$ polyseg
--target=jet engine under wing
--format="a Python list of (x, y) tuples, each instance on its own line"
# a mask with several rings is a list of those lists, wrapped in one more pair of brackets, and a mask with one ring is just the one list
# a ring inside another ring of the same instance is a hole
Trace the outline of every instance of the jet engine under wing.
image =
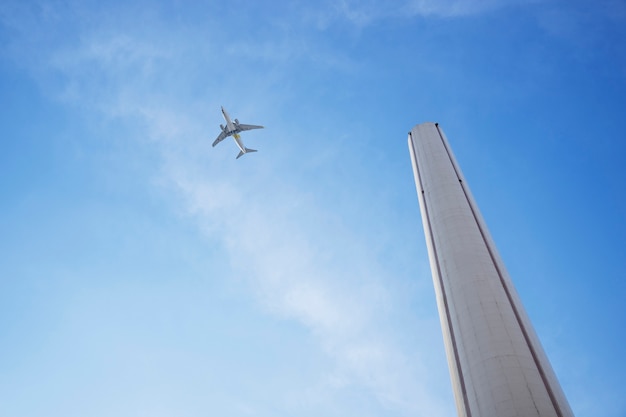
[(222, 131), (213, 143), (212, 146), (214, 147), (223, 140), (227, 137), (230, 136), (223, 131)]
[(238, 124), (237, 126), (239, 131), (243, 131), (255, 129), (260, 129), (264, 128), (263, 126), (253, 125), (242, 124)]

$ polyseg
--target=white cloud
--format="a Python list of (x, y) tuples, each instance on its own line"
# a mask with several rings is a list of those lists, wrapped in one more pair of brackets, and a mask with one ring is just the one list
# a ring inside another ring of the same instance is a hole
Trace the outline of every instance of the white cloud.
[[(392, 278), (386, 274), (363, 240), (363, 235), (344, 226), (340, 218), (323, 207), (313, 197), (271, 175), (254, 178), (211, 179), (212, 174), (195, 175), (186, 168), (192, 165), (188, 161), (180, 160), (173, 163), (167, 174), (187, 201), (186, 206), (211, 237), (219, 236), (226, 247), (233, 267), (249, 285), (266, 311), (299, 322), (311, 330), (326, 353), (336, 362), (337, 374), (328, 381), (338, 387), (355, 385), (367, 387), (384, 406), (405, 413), (434, 416), (443, 415), (445, 407), (438, 403), (437, 396), (426, 384), (427, 365), (419, 354), (414, 355), (399, 340), (393, 314), (397, 300)], [(430, 328), (431, 323), (420, 324), (412, 320), (416, 334)], [(265, 195), (261, 183), (272, 183), (272, 195)]]
[[(346, 20), (358, 27), (363, 27), (369, 24), (380, 20), (392, 18), (413, 18), (417, 16), (447, 18), (465, 17), (478, 15), (498, 9), (515, 5), (536, 3), (543, 0), (409, 0), (399, 1), (389, 0), (385, 1), (367, 0), (343, 0), (333, 3), (336, 16)], [(327, 14), (325, 21), (332, 18)]]
[[(339, 215), (285, 176), (266, 170), (251, 178), (242, 173), (242, 166), (233, 166), (231, 152), (227, 159), (206, 158), (207, 139), (202, 117), (203, 105), (178, 100), (179, 91), (169, 96), (151, 90), (166, 80), (176, 81), (189, 89), (191, 80), (173, 76), (185, 47), (140, 40), (128, 34), (87, 33), (82, 34), (78, 43), (50, 51), (38, 72), (51, 72), (63, 77), (60, 98), (109, 118), (131, 119), (162, 153), (163, 161), (161, 182), (171, 187), (175, 198), (181, 198), (180, 207), (195, 219), (209, 237), (219, 242), (228, 255), (233, 268), (247, 284), (265, 310), (275, 315), (297, 321), (311, 331), (322, 349), (334, 361), (336, 373), (329, 376), (327, 389), (349, 386), (365, 387), (386, 407), (407, 414), (441, 416), (448, 410), (428, 385), (428, 365), (423, 357), (414, 353), (394, 327), (393, 317), (402, 299), (397, 297), (398, 291), (365, 238), (365, 233), (349, 228)], [(432, 324), (411, 321), (416, 334), (429, 329)], [(219, 86), (214, 82), (215, 90), (231, 88), (236, 95), (236, 85)], [(269, 54), (267, 45), (260, 54)], [(326, 56), (323, 61), (334, 61)]]

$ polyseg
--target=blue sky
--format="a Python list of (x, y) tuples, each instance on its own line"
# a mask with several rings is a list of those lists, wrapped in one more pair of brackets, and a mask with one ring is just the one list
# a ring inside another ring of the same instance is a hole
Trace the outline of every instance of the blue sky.
[[(624, 123), (626, 108), (626, 5), (622, 1), (501, 0), (295, 1), (272, 5), (244, 0), (226, 2), (2, 1), (0, 7), (0, 416), (76, 416), (455, 416), (455, 412), (407, 145), (407, 132), (417, 123), (436, 120), (443, 127), (577, 417), (626, 417), (623, 387), (626, 316), (626, 224)], [(260, 151), (235, 161), (238, 150), (230, 139), (211, 149), (219, 130), (221, 104), (242, 122), (264, 124), (266, 129), (243, 135), (246, 145)]]

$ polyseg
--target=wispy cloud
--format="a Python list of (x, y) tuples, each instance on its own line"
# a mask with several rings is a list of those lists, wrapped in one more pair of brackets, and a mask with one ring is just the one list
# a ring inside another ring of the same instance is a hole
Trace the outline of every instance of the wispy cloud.
[(331, 19), (336, 18), (346, 20), (359, 28), (378, 21), (393, 18), (413, 18), (419, 16), (425, 17), (454, 18), (474, 16), (509, 6), (536, 3), (542, 0), (413, 0), (395, 1), (391, 0), (385, 1), (363, 0), (342, 0), (337, 2), (333, 2), (333, 6), (329, 8), (333, 13), (329, 11), (323, 12), (318, 9), (319, 16), (326, 16), (320, 21), (326, 21), (325, 27)]
[[(335, 360), (336, 373), (328, 382), (337, 388), (354, 385), (368, 387), (384, 406), (403, 412), (424, 415), (444, 415), (444, 407), (436, 401), (437, 396), (424, 383), (428, 368), (420, 354), (413, 355), (398, 339), (393, 321), (396, 298), (391, 277), (384, 272), (357, 232), (345, 228), (340, 219), (319, 206), (313, 198), (274, 178), (259, 178), (248, 183), (212, 181), (203, 176), (192, 178), (178, 162), (178, 172), (171, 177), (186, 200), (188, 209), (211, 235), (223, 236), (233, 266), (241, 275), (267, 311), (301, 323), (311, 330), (326, 353)], [(270, 195), (254, 191), (269, 181), (274, 191)], [(419, 332), (419, 322), (414, 331)], [(422, 323), (427, 327), (433, 323)]]
[[(365, 387), (385, 407), (407, 414), (442, 416), (449, 410), (427, 384), (428, 363), (419, 353), (415, 353), (394, 327), (394, 316), (398, 314), (400, 289), (394, 287), (394, 280), (380, 263), (376, 252), (366, 243), (363, 233), (350, 227), (339, 214), (324, 207), (319, 197), (269, 169), (250, 177), (233, 168), (231, 154), (225, 159), (214, 158), (209, 165), (206, 156), (207, 142), (202, 100), (181, 99), (197, 80), (189, 69), (201, 64), (193, 60), (206, 54), (215, 57), (215, 63), (224, 64), (219, 58), (235, 55), (232, 48), (241, 53), (243, 44), (235, 42), (216, 53), (208, 46), (191, 54), (187, 46), (172, 39), (139, 37), (127, 32), (85, 30), (71, 44), (53, 45), (31, 70), (47, 83), (56, 82), (52, 90), (58, 99), (110, 120), (131, 119), (141, 137), (147, 137), (162, 152), (161, 183), (165, 185), (182, 211), (194, 218), (208, 237), (219, 242), (227, 254), (233, 268), (268, 313), (297, 322), (308, 329), (334, 364), (335, 372), (328, 377), (326, 389), (333, 390), (349, 386)], [(302, 56), (315, 49), (295, 42), (284, 42), (277, 53), (273, 44), (261, 42), (246, 49), (257, 54), (260, 60), (288, 61), (290, 56)], [(346, 68), (350, 66), (343, 58), (319, 52), (313, 62), (322, 67), (328, 65)], [(230, 89), (233, 94), (239, 94), (237, 85), (214, 82), (207, 88), (215, 93)], [(413, 320), (413, 331), (430, 330), (434, 322)]]

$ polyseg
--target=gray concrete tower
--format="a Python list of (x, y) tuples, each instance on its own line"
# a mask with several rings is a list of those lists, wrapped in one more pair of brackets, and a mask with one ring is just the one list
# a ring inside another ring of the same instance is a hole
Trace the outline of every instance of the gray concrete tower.
[(413, 127), (408, 140), (443, 334), (458, 414), (463, 417), (574, 417), (570, 407), (526, 313), (441, 128), (435, 123), (425, 123)]

